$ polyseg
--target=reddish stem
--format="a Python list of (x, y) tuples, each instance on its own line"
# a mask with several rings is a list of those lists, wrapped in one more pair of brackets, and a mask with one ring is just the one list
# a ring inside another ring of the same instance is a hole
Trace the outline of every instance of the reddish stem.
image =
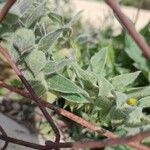
[[(145, 42), (144, 38), (137, 32), (134, 26), (134, 25), (121, 10), (119, 5), (116, 0), (105, 0), (107, 4), (111, 7), (118, 18), (120, 22), (122, 25), (123, 26), (127, 29), (128, 32), (135, 41), (139, 47), (143, 52), (143, 53), (145, 56), (146, 57), (149, 59), (150, 59), (150, 49), (149, 45)], [(134, 52), (134, 49), (133, 50)]]
[[(89, 122), (78, 116), (73, 114), (73, 113), (67, 111), (63, 109), (53, 105), (54, 104), (51, 104), (41, 99), (41, 102), (43, 105), (44, 106), (52, 110), (53, 110), (59, 114), (60, 114), (68, 118), (73, 121), (74, 121), (87, 128), (98, 133), (102, 134), (110, 139), (117, 138), (118, 136), (111, 132), (95, 125), (90, 122)], [(0, 87), (6, 88), (7, 89), (11, 91), (19, 94), (27, 98), (32, 99), (32, 98), (29, 93), (20, 88), (13, 87), (1, 81), (0, 82)], [(137, 143), (131, 143), (127, 144), (130, 145), (130, 146), (140, 150), (148, 150), (147, 147), (143, 146), (136, 142)]]
[(13, 69), (16, 73), (22, 82), (23, 83), (30, 94), (32, 98), (37, 104), (44, 115), (52, 127), (56, 135), (56, 142), (59, 142), (60, 140), (60, 135), (59, 130), (55, 124), (52, 118), (47, 111), (41, 102), (40, 98), (37, 95), (34, 91), (31, 85), (30, 84), (23, 75), (22, 73), (17, 66), (14, 61), (9, 54), (8, 51), (0, 46), (0, 52), (6, 59), (10, 64)]
[[(89, 122), (78, 116), (64, 109), (58, 107), (52, 104), (51, 104), (44, 100), (40, 99), (43, 106), (44, 106), (52, 110), (53, 110), (59, 114), (60, 114), (70, 119), (70, 120), (74, 121), (91, 130), (104, 135), (105, 136), (111, 138), (118, 137), (115, 135), (111, 132), (107, 131), (100, 127), (95, 125), (90, 122)], [(13, 87), (1, 81), (0, 82), (0, 87), (6, 88), (7, 89), (11, 91), (19, 94), (29, 99), (32, 99), (33, 100), (32, 96), (29, 93), (22, 89), (21, 88)]]
[[(150, 130), (135, 135), (122, 138), (106, 139), (105, 139), (101, 141), (85, 141), (73, 142), (59, 143), (48, 141), (46, 141), (46, 146), (41, 146), (43, 145), (36, 144), (29, 142), (28, 142), (10, 137), (4, 135), (0, 135), (0, 139), (6, 141), (6, 142), (10, 142), (16, 144), (28, 147), (41, 150), (51, 149), (68, 148), (78, 149), (83, 148), (100, 148), (108, 146), (118, 145), (123, 144), (121, 145), (129, 144), (130, 146), (131, 142), (139, 142), (144, 139), (144, 138), (149, 136), (150, 132)], [(149, 148), (144, 146), (140, 146), (139, 148), (137, 144), (136, 148), (142, 150), (149, 150)]]
[(13, 6), (16, 1), (17, 0), (7, 0), (7, 1), (3, 8), (1, 9), (0, 14), (0, 22), (2, 22), (2, 21), (6, 16), (11, 7)]
[(46, 150), (46, 147), (42, 145), (36, 144), (29, 142), (28, 142), (21, 140), (6, 136), (0, 135), (0, 139), (4, 141), (10, 142), (15, 144), (24, 146), (39, 150)]

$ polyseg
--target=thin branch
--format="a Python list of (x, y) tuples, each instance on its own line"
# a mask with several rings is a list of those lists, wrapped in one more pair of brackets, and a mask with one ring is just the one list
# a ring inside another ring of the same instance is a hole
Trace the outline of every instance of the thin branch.
[[(68, 148), (78, 149), (81, 148), (100, 148), (108, 146), (118, 145), (122, 145), (131, 144), (131, 142), (138, 142), (142, 141), (142, 140), (150, 135), (150, 130), (143, 132), (135, 135), (122, 138), (106, 139), (105, 139), (101, 141), (85, 141), (73, 142), (59, 143), (48, 141), (46, 141), (46, 146), (44, 146), (37, 144), (32, 143), (10, 137), (4, 135), (0, 135), (0, 139), (4, 141), (9, 142), (20, 145), (36, 149), (42, 150), (51, 149)], [(149, 147), (143, 146), (139, 146), (141, 147), (137, 147), (137, 149), (144, 150), (149, 150)]]
[(35, 143), (28, 142), (18, 139), (13, 138), (11, 137), (0, 135), (0, 139), (4, 141), (10, 142), (14, 144), (20, 145), (31, 148), (39, 150), (46, 150), (46, 147), (42, 145), (38, 144), (33, 144)]
[(150, 59), (150, 49), (149, 45), (145, 42), (144, 38), (137, 32), (133, 24), (121, 10), (119, 5), (116, 0), (105, 0), (107, 4), (111, 7), (118, 18), (121, 24), (126, 28), (128, 32), (135, 41), (139, 47), (143, 52), (143, 53), (145, 56), (146, 57), (149, 59)]
[[(1, 150), (6, 150), (7, 147), (9, 143), (7, 142), (9, 141), (5, 141), (5, 143), (3, 147), (2, 146)], [(2, 135), (7, 136), (7, 135), (4, 129), (0, 126), (0, 131)]]
[[(40, 99), (41, 102), (43, 106), (44, 106), (68, 118), (71, 120), (76, 122), (89, 129), (98, 133), (102, 134), (107, 137), (112, 138), (117, 137), (112, 133), (110, 132), (105, 130), (102, 128), (91, 123), (76, 115), (75, 115), (72, 113), (56, 106), (47, 102), (47, 101)], [(28, 93), (30, 92), (25, 91), (25, 90), (20, 88), (14, 87), (5, 83), (1, 81), (0, 82), (0, 87), (6, 88), (7, 89), (11, 91), (19, 94), (23, 96), (24, 97), (28, 98), (29, 100), (31, 99), (33, 100), (32, 96)]]
[(3, 8), (1, 9), (0, 14), (0, 22), (2, 22), (5, 17), (10, 9), (14, 4), (16, 1), (17, 0), (7, 0), (7, 1)]
[[(94, 141), (88, 142), (90, 141), (85, 142), (81, 143), (83, 142), (77, 142), (73, 144), (72, 144), (74, 149), (74, 147), (77, 148), (99, 148), (107, 146), (118, 145), (123, 145), (128, 144), (128, 145), (135, 142), (136, 144), (136, 142), (140, 142), (145, 138), (150, 136), (150, 130), (149, 130), (147, 131), (146, 131), (139, 133), (135, 135), (125, 137), (119, 138), (110, 139), (106, 139), (102, 141)], [(145, 146), (139, 147), (139, 146), (138, 144), (137, 149), (144, 150), (149, 150), (150, 148)]]
[(134, 23), (135, 26), (137, 22), (140, 14), (140, 11), (143, 5), (144, 0), (140, 0), (137, 10), (137, 12), (135, 16)]
[(0, 46), (0, 52), (6, 59), (10, 64), (13, 69), (16, 73), (22, 82), (23, 83), (30, 94), (32, 98), (37, 104), (44, 115), (50, 124), (54, 131), (56, 136), (56, 142), (59, 142), (60, 140), (60, 135), (59, 130), (55, 124), (52, 118), (47, 111), (41, 102), (40, 98), (37, 95), (34, 91), (31, 85), (30, 84), (23, 75), (22, 73), (15, 63), (15, 62), (11, 57), (6, 49), (5, 49)]
[[(41, 103), (44, 104), (42, 105), (54, 111), (59, 114), (64, 115), (62, 116), (66, 117), (71, 120), (89, 129), (98, 133), (102, 134), (110, 139), (117, 138), (117, 137), (118, 136), (113, 133), (100, 127), (95, 125), (76, 115), (63, 109), (56, 106), (47, 102), (47, 101), (41, 99)], [(19, 94), (29, 99), (33, 99), (32, 98), (29, 93), (20, 88), (17, 88), (9, 85), (1, 81), (0, 82), (0, 87), (6, 88), (7, 89), (11, 91)], [(136, 142), (137, 143), (129, 143), (128, 145), (137, 149), (142, 150), (147, 150), (147, 148), (145, 146), (141, 145), (140, 144)]]
[[(57, 127), (53, 121), (51, 117), (48, 113), (46, 109), (43, 107), (43, 103), (41, 102), (39, 97), (37, 96), (29, 82), (28, 82), (14, 62), (9, 54), (5, 48), (0, 47), (0, 51), (4, 57), (5, 57), (12, 67), (25, 86), (29, 93), (28, 93), (32, 100), (33, 99), (35, 101), (45, 116), (50, 123), (56, 135), (56, 142), (59, 142), (60, 140), (60, 135), (59, 131)], [(8, 0), (5, 5), (0, 12), (0, 22), (4, 19), (7, 14), (9, 10), (16, 1), (17, 0)], [(18, 141), (23, 144), (21, 145), (28, 146), (26, 145), (31, 144), (30, 146), (34, 145), (31, 143), (15, 139), (1, 135), (0, 138), (7, 141), (12, 142), (12, 141), (17, 144), (18, 142)], [(149, 58), (150, 55), (147, 54), (149, 49), (149, 46), (148, 49), (146, 49), (147, 47), (142, 46), (142, 42), (141, 41), (141, 45), (139, 41), (139, 45), (141, 48), (144, 47), (143, 51), (145, 55)], [(107, 133), (107, 131), (103, 134), (107, 136), (112, 136), (114, 138), (117, 136), (108, 131)], [(139, 144), (135, 145), (137, 143), (132, 143), (128, 145), (130, 145), (134, 147), (138, 147), (136, 146)], [(75, 144), (74, 146), (75, 148), (80, 145), (81, 147), (82, 145), (81, 143), (77, 143), (77, 145)], [(91, 124), (94, 129), (95, 129), (95, 125), (94, 125), (90, 123), (86, 126), (90, 125), (89, 128), (90, 126), (91, 128)], [(141, 146), (141, 150), (146, 150), (146, 148), (145, 148)], [(77, 118), (75, 119), (81, 119), (83, 121), (81, 117), (76, 116)], [(36, 144), (33, 146), (37, 146), (39, 150), (39, 147), (42, 145), (36, 145)], [(102, 129), (98, 131), (106, 131), (104, 130), (101, 127), (100, 129)], [(61, 143), (55, 143), (53, 144), (57, 145), (55, 144), (60, 145)], [(64, 145), (71, 144), (69, 143), (63, 143)], [(42, 146), (40, 149), (44, 149), (46, 148)], [(85, 143), (83, 143), (83, 147), (85, 147)], [(88, 122), (84, 120), (86, 124)], [(95, 148), (95, 143), (93, 143), (94, 145)], [(70, 112), (70, 116), (72, 115)], [(60, 146), (57, 147), (60, 148)], [(109, 3), (109, 0), (108, 1)], [(135, 40), (136, 42), (136, 39)], [(108, 141), (107, 142), (108, 144)]]

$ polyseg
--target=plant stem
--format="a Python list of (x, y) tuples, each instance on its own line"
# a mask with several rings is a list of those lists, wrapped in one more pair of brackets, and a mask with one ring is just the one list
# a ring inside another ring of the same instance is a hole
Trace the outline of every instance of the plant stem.
[(6, 16), (11, 7), (13, 6), (16, 1), (17, 0), (7, 0), (7, 1), (3, 8), (1, 9), (0, 14), (0, 24)]
[[(107, 4), (111, 7), (118, 18), (120, 22), (122, 25), (123, 26), (127, 29), (128, 32), (135, 41), (139, 47), (142, 51), (146, 58), (147, 57), (150, 61), (150, 49), (149, 45), (145, 42), (144, 38), (137, 32), (134, 26), (134, 25), (121, 10), (119, 5), (116, 0), (105, 0)], [(134, 52), (134, 49), (133, 50)]]
[(60, 140), (60, 135), (59, 130), (55, 124), (52, 118), (45, 108), (44, 106), (43, 108), (43, 104), (42, 104), (40, 99), (34, 91), (31, 85), (30, 84), (23, 75), (19, 68), (17, 66), (15, 62), (11, 57), (6, 49), (5, 49), (0, 46), (0, 52), (6, 59), (10, 64), (13, 69), (16, 73), (22, 82), (23, 83), (30, 94), (32, 98), (37, 104), (44, 115), (50, 124), (54, 131), (56, 136), (56, 140), (54, 141), (59, 142)]
[[(118, 136), (111, 132), (95, 125), (76, 115), (63, 109), (56, 106), (45, 101), (41, 99), (40, 98), (42, 105), (58, 113), (59, 114), (60, 114), (77, 123), (78, 123), (83, 126), (87, 128), (100, 134), (102, 134), (110, 139), (117, 138)], [(29, 99), (32, 99), (31, 95), (27, 92), (20, 88), (14, 87), (7, 84), (1, 81), (0, 82), (0, 87), (6, 88), (7, 89), (11, 91), (19, 94)], [(128, 145), (137, 149), (142, 150), (148, 150), (147, 147), (144, 146), (139, 144), (138, 142), (134, 143), (129, 143)]]

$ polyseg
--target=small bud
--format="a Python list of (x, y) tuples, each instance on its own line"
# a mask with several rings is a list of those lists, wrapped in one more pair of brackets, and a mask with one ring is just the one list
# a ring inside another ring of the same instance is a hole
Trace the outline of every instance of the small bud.
[(137, 101), (138, 102), (136, 98), (129, 98), (127, 101), (128, 106), (129, 105), (133, 105), (131, 106), (137, 105)]

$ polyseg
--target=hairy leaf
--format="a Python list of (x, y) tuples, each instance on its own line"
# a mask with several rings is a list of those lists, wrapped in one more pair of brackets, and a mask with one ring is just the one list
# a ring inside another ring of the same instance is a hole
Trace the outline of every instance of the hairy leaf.
[(135, 67), (136, 67), (144, 71), (148, 74), (150, 73), (150, 61), (144, 57), (144, 54), (143, 56), (142, 52), (137, 45), (132, 39), (132, 38), (127, 35), (126, 34), (125, 45), (126, 43), (125, 47), (126, 45), (125, 50), (126, 52), (129, 56), (131, 58), (135, 61)]
[(99, 77), (98, 80), (99, 92), (99, 96), (108, 96), (111, 92), (113, 90), (113, 86), (109, 81), (102, 77)]
[(22, 29), (19, 29), (13, 34), (12, 39), (13, 46), (22, 54), (24, 54), (26, 52), (31, 51), (34, 46), (35, 42), (35, 36), (32, 30), (24, 28), (20, 28)]
[(71, 26), (80, 18), (83, 11), (79, 11), (76, 15), (75, 13), (75, 17), (74, 15), (71, 20), (68, 24), (70, 26)]
[(90, 67), (93, 72), (97, 74), (102, 74), (103, 72), (103, 70), (107, 60), (107, 48), (104, 48), (102, 49), (91, 58), (91, 62)]
[(30, 6), (27, 12), (28, 13), (25, 13), (22, 19), (22, 21), (25, 25), (26, 27), (30, 27), (34, 22), (35, 24), (35, 20), (36, 22), (40, 17), (44, 15), (46, 11), (46, 1), (45, 0), (41, 3), (35, 3), (39, 5), (36, 6), (33, 2), (33, 5)]
[(77, 103), (90, 103), (90, 102), (86, 97), (81, 94), (77, 94), (75, 93), (76, 94), (71, 93), (73, 94), (67, 93), (65, 94), (61, 94), (62, 97), (70, 102)]
[(49, 33), (45, 36), (39, 41), (38, 49), (42, 51), (46, 52), (55, 44), (57, 40), (62, 34), (65, 29), (66, 28), (60, 28), (62, 29), (58, 29), (54, 31)]
[(150, 96), (146, 96), (148, 97), (141, 98), (139, 101), (139, 102), (138, 106), (143, 108), (144, 107), (150, 107)]
[(112, 107), (109, 113), (109, 115), (111, 122), (113, 126), (120, 125), (126, 120), (127, 116), (128, 115), (124, 112), (125, 111), (121, 109), (114, 106), (115, 107)]
[(85, 91), (78, 86), (70, 80), (59, 74), (51, 74), (53, 75), (49, 75), (47, 80), (49, 89), (57, 91), (64, 93), (81, 93), (85, 95), (89, 95), (85, 92), (87, 91)]
[(86, 71), (80, 68), (81, 67), (77, 64), (75, 63), (73, 64), (72, 65), (72, 66), (74, 69), (79, 79), (81, 79), (84, 83), (85, 85), (90, 86), (91, 85), (96, 86), (97, 82), (97, 79), (95, 75), (93, 75), (95, 74), (89, 71)]
[[(8, 24), (9, 25), (14, 25), (17, 21), (21, 15), (19, 10), (17, 6), (15, 5), (13, 5), (13, 8), (12, 6), (5, 18), (3, 22), (4, 23)], [(5, 3), (1, 4), (0, 5), (0, 10), (4, 5)]]
[(36, 81), (31, 81), (31, 84), (34, 90), (39, 97), (43, 96), (46, 92), (47, 90), (45, 86), (42, 82), (43, 81), (40, 81), (36, 80), (38, 81), (34, 80)]
[(142, 123), (142, 118), (143, 120), (144, 114), (142, 112), (142, 108), (138, 107), (136, 108), (134, 108), (136, 109), (132, 111), (129, 115), (127, 120), (125, 124), (128, 126), (131, 126), (129, 127), (137, 125)]
[(49, 12), (48, 15), (51, 20), (55, 23), (55, 22), (61, 24), (63, 23), (63, 17), (58, 14), (57, 14), (54, 12)]
[(112, 77), (112, 83), (113, 85), (116, 90), (121, 90), (121, 91), (125, 89), (126, 87), (127, 86), (133, 83), (139, 75), (140, 73), (140, 71), (137, 71), (137, 72), (125, 74), (117, 76), (116, 75), (113, 79)]
[(150, 96), (150, 91), (149, 93), (150, 89), (150, 86), (145, 86), (147, 87), (141, 87), (133, 89), (132, 89), (129, 91), (127, 91), (128, 96), (131, 97), (138, 98), (138, 99), (148, 96)]
[(46, 63), (46, 58), (44, 53), (43, 52), (36, 49), (34, 49), (25, 59), (26, 62), (31, 71), (35, 74), (33, 75), (36, 75), (45, 67)]
[(110, 112), (112, 105), (113, 107), (113, 101), (109, 99), (106, 97), (99, 97), (95, 100), (94, 107), (95, 105), (94, 111), (98, 111), (99, 113), (99, 118), (101, 123), (104, 123), (108, 121), (109, 117), (109, 110)]
[(49, 61), (46, 65), (43, 71), (45, 71), (43, 72), (47, 75), (58, 72), (59, 71), (65, 67), (65, 66), (69, 65), (72, 61), (69, 59), (65, 59), (58, 62), (54, 61)]
[(116, 98), (116, 102), (117, 108), (119, 108), (126, 103), (128, 98), (127, 94), (126, 94), (119, 92), (115, 92)]

